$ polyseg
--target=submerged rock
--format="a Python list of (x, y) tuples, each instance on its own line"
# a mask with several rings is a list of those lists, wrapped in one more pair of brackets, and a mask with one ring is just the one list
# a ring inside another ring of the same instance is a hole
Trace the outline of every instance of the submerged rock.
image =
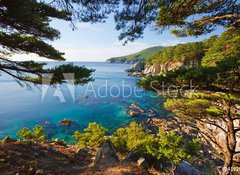
[(56, 130), (57, 128), (56, 124), (52, 123), (51, 121), (45, 120), (43, 121), (41, 121), (40, 124), (44, 129), (46, 134), (50, 137), (56, 134)]
[(140, 115), (142, 114), (140, 112), (130, 109), (128, 112), (131, 117), (141, 116)]
[(147, 116), (151, 117), (155, 117), (157, 114), (154, 110), (150, 109), (148, 109), (146, 113)]
[(60, 126), (70, 126), (72, 124), (72, 120), (66, 118), (61, 121), (59, 123)]
[(128, 113), (131, 117), (142, 116), (154, 117), (157, 116), (157, 112), (151, 109), (144, 110), (144, 109), (137, 105), (133, 103), (127, 108), (131, 108), (128, 110)]
[(96, 156), (95, 157), (95, 165), (111, 165), (115, 164), (119, 162), (119, 160), (113, 145), (110, 139), (108, 139), (108, 141), (107, 139), (99, 149), (97, 152)]
[(128, 113), (131, 117), (135, 117), (140, 116), (144, 114), (144, 110), (140, 107), (137, 105), (133, 103), (127, 108), (129, 108)]
[(143, 113), (144, 111), (142, 108), (137, 105), (133, 103), (129, 106), (129, 108), (137, 110)]

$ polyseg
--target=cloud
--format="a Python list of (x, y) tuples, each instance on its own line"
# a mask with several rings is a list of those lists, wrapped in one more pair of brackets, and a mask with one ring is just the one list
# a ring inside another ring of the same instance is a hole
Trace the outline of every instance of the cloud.
[(77, 29), (81, 30), (81, 29), (85, 30), (89, 30), (95, 32), (100, 32), (104, 30), (95, 24), (87, 23), (79, 23), (76, 25)]

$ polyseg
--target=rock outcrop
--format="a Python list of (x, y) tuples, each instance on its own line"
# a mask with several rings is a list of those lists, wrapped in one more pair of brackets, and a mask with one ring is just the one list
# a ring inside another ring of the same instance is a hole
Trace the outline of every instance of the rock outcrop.
[(153, 117), (157, 116), (157, 112), (151, 109), (147, 109), (145, 110), (139, 106), (133, 103), (134, 104), (129, 105), (128, 108), (129, 108), (128, 113), (131, 117), (146, 116)]
[(177, 166), (174, 172), (174, 175), (203, 175), (203, 173), (201, 172), (196, 168), (189, 163), (185, 161), (183, 161), (178, 165)]
[(8, 136), (6, 136), (2, 141), (3, 146), (4, 145), (8, 143), (15, 142), (16, 142), (16, 140), (11, 138)]
[(110, 139), (108, 139), (108, 141), (107, 139), (99, 149), (97, 152), (96, 156), (95, 157), (95, 165), (108, 165), (106, 166), (113, 165), (119, 163), (119, 160), (113, 145)]
[(166, 72), (167, 71), (173, 70), (178, 68), (182, 66), (184, 66), (183, 62), (167, 62), (163, 64), (156, 64), (150, 65), (146, 65), (144, 71), (143, 69), (143, 74), (147, 75), (148, 74), (154, 75), (158, 74), (162, 74)]
[(131, 73), (128, 75), (133, 76), (151, 75), (163, 74), (167, 71), (173, 70), (182, 67), (186, 68), (200, 65), (200, 62), (196, 60), (194, 61), (185, 62), (177, 61), (173, 61), (160, 64), (158, 63), (150, 65), (151, 64), (146, 64), (142, 61), (139, 61), (132, 66), (128, 69), (125, 71)]
[(128, 69), (127, 68), (126, 72), (137, 72), (141, 73), (144, 69), (145, 67), (145, 63), (141, 61), (139, 61), (133, 65)]
[(144, 169), (148, 169), (149, 167), (149, 165), (145, 158), (141, 157), (140, 157), (137, 162), (139, 166), (143, 167)]
[(61, 126), (70, 126), (72, 124), (72, 120), (66, 118), (62, 120), (59, 122), (60, 127)]

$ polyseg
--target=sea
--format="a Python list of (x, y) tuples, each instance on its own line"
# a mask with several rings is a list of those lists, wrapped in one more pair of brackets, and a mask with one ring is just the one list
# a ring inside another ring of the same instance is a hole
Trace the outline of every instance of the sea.
[[(146, 111), (150, 111), (155, 113), (156, 117), (165, 118), (169, 113), (163, 109), (163, 98), (158, 96), (156, 92), (150, 92), (144, 90), (136, 84), (139, 77), (130, 77), (126, 71), (132, 64), (112, 64), (101, 62), (71, 62), (77, 66), (84, 66), (95, 70), (92, 75), (95, 80), (84, 85), (75, 85), (69, 82), (53, 86), (47, 84), (36, 86), (23, 86), (10, 77), (1, 72), (0, 81), (0, 139), (9, 136), (18, 140), (17, 132), (22, 128), (27, 127), (31, 129), (38, 124), (43, 126), (48, 136), (48, 139), (58, 138), (63, 139), (69, 143), (73, 143), (72, 135), (76, 130), (83, 131), (91, 122), (95, 122), (108, 129), (108, 134), (110, 134), (120, 127), (125, 127), (130, 121), (141, 121), (153, 117), (144, 113), (135, 117), (131, 117), (128, 112), (130, 104), (134, 104)], [(71, 126), (62, 126), (58, 123), (65, 118), (71, 119), (73, 121)], [(67, 64), (67, 62), (47, 62), (46, 68), (54, 67), (63, 64)]]

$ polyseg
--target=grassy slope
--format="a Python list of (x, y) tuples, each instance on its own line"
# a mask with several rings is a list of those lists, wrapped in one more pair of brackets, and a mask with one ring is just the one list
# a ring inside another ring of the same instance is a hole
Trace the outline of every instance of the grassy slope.
[(154, 53), (157, 51), (164, 49), (166, 47), (160, 46), (156, 46), (148, 48), (136, 53), (124, 56), (118, 57), (114, 57), (107, 60), (107, 62), (116, 63), (134, 62), (135, 62), (139, 60), (144, 60), (149, 57)]

